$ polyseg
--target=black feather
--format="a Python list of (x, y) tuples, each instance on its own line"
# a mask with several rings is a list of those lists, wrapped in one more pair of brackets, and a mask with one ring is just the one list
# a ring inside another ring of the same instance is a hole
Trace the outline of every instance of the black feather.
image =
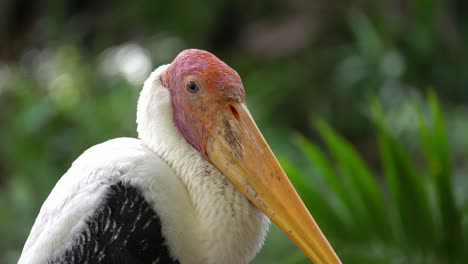
[(123, 263), (142, 264), (151, 263), (170, 264), (179, 262), (171, 257), (164, 237), (161, 231), (161, 222), (158, 216), (137, 188), (119, 183), (109, 187), (107, 199), (103, 205), (99, 207), (95, 214), (87, 220), (85, 228), (74, 237), (73, 246), (65, 251), (62, 256), (49, 263), (68, 263), (72, 264), (85, 263)]

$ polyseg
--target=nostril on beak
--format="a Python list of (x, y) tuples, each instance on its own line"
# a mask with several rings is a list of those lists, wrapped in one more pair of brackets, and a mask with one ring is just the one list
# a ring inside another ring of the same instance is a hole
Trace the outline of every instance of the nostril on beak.
[(239, 114), (237, 110), (233, 105), (229, 105), (231, 111), (234, 116), (238, 121), (240, 118)]

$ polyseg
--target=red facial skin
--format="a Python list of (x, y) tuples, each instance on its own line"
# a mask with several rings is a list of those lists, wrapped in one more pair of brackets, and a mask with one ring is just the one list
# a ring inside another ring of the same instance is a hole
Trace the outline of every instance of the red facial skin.
[[(241, 79), (237, 72), (231, 68), (212, 54), (203, 50), (189, 49), (181, 52), (161, 76), (162, 84), (169, 89), (171, 95), (174, 114), (174, 121), (176, 126), (185, 139), (202, 154), (209, 160), (205, 147), (209, 132), (217, 122), (218, 113), (221, 111), (230, 111), (236, 116), (236, 110), (231, 105), (231, 103), (245, 103), (245, 93)], [(189, 81), (195, 82), (198, 86), (199, 90), (193, 93), (188, 90), (186, 86)]]

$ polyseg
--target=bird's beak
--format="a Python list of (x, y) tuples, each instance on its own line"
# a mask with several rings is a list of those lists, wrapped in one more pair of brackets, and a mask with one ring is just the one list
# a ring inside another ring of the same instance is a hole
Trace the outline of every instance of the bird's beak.
[(226, 176), (231, 183), (253, 203), (256, 207), (262, 211), (286, 233), (304, 252), (315, 263), (341, 263), (338, 257), (301, 200), (255, 123), (244, 103), (228, 104), (224, 110), (218, 112), (216, 123), (211, 129), (206, 144), (206, 153), (211, 162)]

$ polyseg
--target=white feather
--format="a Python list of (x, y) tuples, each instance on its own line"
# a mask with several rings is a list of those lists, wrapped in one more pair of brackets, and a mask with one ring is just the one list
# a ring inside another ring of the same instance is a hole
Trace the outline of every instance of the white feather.
[(121, 181), (128, 183), (139, 188), (148, 202), (154, 207), (162, 222), (162, 231), (167, 240), (171, 253), (182, 263), (247, 263), (251, 261), (262, 246), (269, 224), (268, 219), (228, 182), (225, 177), (182, 137), (175, 126), (172, 117), (173, 112), (169, 91), (160, 83), (160, 76), (168, 65), (164, 65), (155, 70), (145, 83), (139, 99), (137, 115), (139, 140), (127, 138), (116, 139), (94, 146), (81, 155), (67, 172), (58, 182), (43, 205), (24, 247), (19, 263), (44, 263), (61, 255), (70, 246), (75, 235), (84, 228), (84, 220), (91, 216), (105, 198), (106, 187)]

